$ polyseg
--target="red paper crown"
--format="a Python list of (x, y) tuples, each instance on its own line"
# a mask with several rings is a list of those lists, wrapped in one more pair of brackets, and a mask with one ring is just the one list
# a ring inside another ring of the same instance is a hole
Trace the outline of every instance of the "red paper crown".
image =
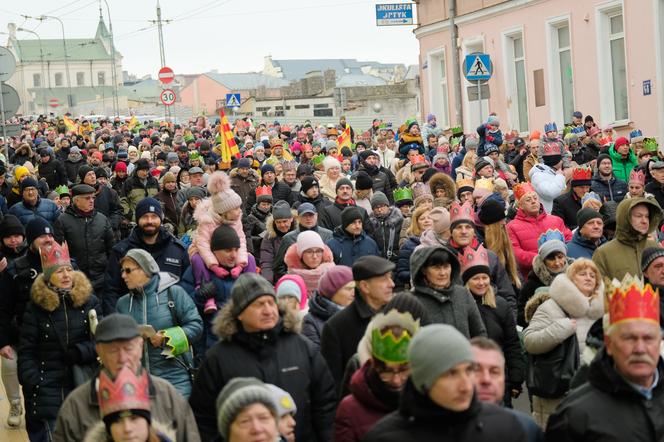
[(562, 154), (562, 150), (560, 144), (557, 142), (548, 142), (543, 145), (542, 155), (544, 156), (555, 155), (560, 155)]
[(592, 177), (592, 169), (588, 166), (579, 166), (573, 168), (572, 175), (572, 181), (591, 181)]
[(427, 163), (425, 157), (422, 155), (416, 155), (410, 160), (411, 166), (418, 164), (425, 164)]
[(101, 371), (99, 377), (98, 399), (101, 415), (104, 417), (117, 412), (134, 409), (145, 410), (150, 411), (150, 403), (148, 381), (148, 375), (146, 370), (142, 370), (141, 375), (137, 376), (126, 365), (118, 373), (115, 380), (112, 380), (105, 370)]
[(257, 186), (256, 189), (255, 194), (256, 192), (256, 197), (265, 196), (272, 196), (272, 187), (268, 186)]
[(518, 201), (524, 196), (529, 193), (534, 192), (536, 192), (532, 184), (528, 183), (520, 183), (522, 184), (518, 184), (513, 187), (513, 192), (517, 201)]
[(450, 207), (450, 224), (453, 225), (457, 222), (466, 221), (473, 225), (473, 210), (472, 205), (470, 201), (466, 201), (462, 206), (457, 201), (453, 201)]
[(642, 279), (626, 274), (621, 283), (614, 279), (613, 290), (609, 297), (609, 320), (611, 325), (630, 320), (640, 320), (651, 321), (659, 325), (660, 315), (660, 306), (658, 290), (654, 289), (650, 284), (644, 284)]
[(46, 269), (51, 267), (64, 265), (71, 266), (71, 261), (67, 243), (65, 241), (61, 247), (57, 242), (53, 241), (51, 246), (39, 249), (41, 259), (42, 269)]
[(467, 246), (463, 250), (458, 256), (461, 268), (461, 274), (465, 273), (465, 271), (472, 267), (481, 266), (489, 267), (489, 260), (488, 253), (484, 246), (480, 245), (477, 249)]
[(645, 186), (645, 175), (643, 171), (634, 169), (630, 172), (629, 181), (629, 183), (637, 183), (643, 186)]

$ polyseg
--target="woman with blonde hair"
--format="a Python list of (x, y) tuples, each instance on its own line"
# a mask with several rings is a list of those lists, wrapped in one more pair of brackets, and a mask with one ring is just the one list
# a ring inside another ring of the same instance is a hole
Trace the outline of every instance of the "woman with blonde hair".
[(406, 231), (407, 237), (400, 247), (396, 270), (397, 277), (397, 281), (402, 284), (407, 284), (410, 280), (410, 258), (415, 249), (421, 242), (420, 238), (424, 231), (433, 227), (433, 220), (430, 215), (431, 209), (428, 207), (419, 207), (414, 211), (411, 224)]
[(474, 150), (469, 150), (465, 155), (460, 166), (456, 168), (456, 177), (457, 181), (463, 179), (473, 179), (475, 175), (474, 167), (478, 157)]

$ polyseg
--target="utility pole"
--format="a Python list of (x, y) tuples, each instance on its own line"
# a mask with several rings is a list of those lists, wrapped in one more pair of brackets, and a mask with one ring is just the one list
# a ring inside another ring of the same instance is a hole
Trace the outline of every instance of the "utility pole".
[(74, 97), (72, 92), (69, 63), (69, 59), (66, 42), (64, 25), (61, 19), (55, 16), (43, 15), (35, 19), (42, 21), (48, 19), (52, 19), (56, 20), (60, 23), (62, 34), (62, 38), (65, 62), (66, 76), (67, 85), (69, 93), (67, 103), (67, 107), (70, 112), (72, 111)]
[[(170, 20), (162, 20), (161, 14), (161, 10), (159, 0), (157, 0), (156, 12), (157, 14), (157, 20), (151, 20), (150, 23), (157, 24), (158, 30), (160, 56), (161, 68), (166, 66), (164, 45), (162, 23), (170, 23)], [(165, 117), (170, 120), (170, 111), (169, 106), (165, 106)]]
[[(111, 71), (113, 84), (113, 104), (114, 112), (115, 116), (119, 116), (118, 86), (117, 74), (116, 59), (114, 43), (114, 38), (112, 22), (110, 12), (110, 8), (107, 0), (103, 0), (106, 5), (109, 23), (110, 43), (110, 50), (112, 63), (111, 67)], [(101, 3), (100, 5), (100, 17), (103, 21)]]
[(36, 36), (39, 42), (40, 50), (41, 79), (40, 84), (42, 91), (43, 107), (43, 111), (44, 115), (48, 115), (47, 100), (45, 88), (46, 81), (46, 77), (44, 67), (44, 56), (42, 42), (40, 36), (35, 32), (31, 30), (20, 27), (16, 29), (17, 31), (30, 33)]
[[(458, 44), (458, 29), (455, 22), (456, 14), (456, 0), (451, 0), (449, 4), (449, 21), (451, 40), (453, 74), (455, 105), (455, 118), (457, 126), (463, 127), (462, 93), (460, 73), (461, 66), (460, 65), (459, 49)], [(480, 103), (480, 110), (481, 108), (481, 101)]]

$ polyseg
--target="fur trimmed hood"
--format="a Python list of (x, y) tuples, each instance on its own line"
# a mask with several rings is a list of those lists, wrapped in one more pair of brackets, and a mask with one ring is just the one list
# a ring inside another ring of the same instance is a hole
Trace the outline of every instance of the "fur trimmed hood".
[[(276, 225), (275, 227), (273, 215), (269, 215), (265, 220), (266, 232), (266, 238), (271, 240), (277, 237)], [(291, 224), (291, 227), (288, 233), (296, 229), (297, 227), (297, 212), (295, 209), (291, 209), (292, 217), (293, 215), (293, 220)]]
[(526, 304), (524, 311), (524, 315), (526, 323), (529, 323), (538, 307), (551, 298), (548, 290), (543, 290), (545, 291), (541, 291), (530, 298)]
[(385, 221), (385, 224), (390, 227), (399, 225), (398, 223), (402, 222), (404, 218), (399, 209), (393, 206), (392, 206), (388, 215), (384, 218), (378, 218), (374, 215), (369, 216), (369, 221), (372, 226), (374, 231), (380, 228), (381, 222)]
[(439, 172), (432, 176), (428, 183), (430, 187), (432, 195), (435, 197), (435, 191), (437, 187), (442, 187), (444, 188), (448, 198), (455, 199), (456, 195), (456, 187), (455, 183), (451, 177), (445, 173)]
[[(82, 442), (110, 442), (112, 440), (106, 429), (105, 424), (102, 419), (88, 430)], [(156, 422), (153, 418), (151, 426), (159, 435), (161, 441), (176, 441), (176, 437), (177, 435), (176, 430), (166, 423)]]
[(550, 287), (549, 292), (550, 296), (567, 314), (573, 318), (578, 318), (587, 317), (593, 320), (599, 319), (604, 313), (604, 301), (603, 297), (604, 289), (604, 283), (601, 281), (593, 296), (589, 298), (582, 294), (574, 283), (569, 278), (566, 274), (560, 274), (555, 278)]
[(252, 168), (248, 169), (250, 170), (249, 176), (246, 178), (244, 178), (238, 175), (238, 171), (236, 167), (229, 172), (229, 178), (233, 178), (237, 177), (239, 179), (249, 181), (255, 181), (257, 182), (259, 180), (259, 176), (257, 171), (256, 171)]
[[(55, 291), (48, 287), (43, 274), (40, 274), (35, 280), (31, 288), (31, 299), (37, 305), (48, 312), (54, 312), (60, 305), (60, 297)], [(87, 303), (93, 293), (92, 286), (86, 275), (79, 271), (73, 271), (73, 288), (69, 296), (73, 307), (78, 308)]]
[[(213, 333), (222, 341), (231, 341), (233, 336), (239, 331), (239, 321), (232, 315), (233, 303), (231, 298), (218, 313), (213, 321), (212, 328)], [(280, 316), (283, 323), (283, 331), (287, 333), (298, 333), (301, 321), (299, 320), (297, 311), (288, 310), (284, 312), (280, 312)]]
[[(297, 251), (297, 244), (295, 243), (289, 246), (284, 256), (284, 262), (290, 271), (290, 269), (305, 269), (302, 259), (298, 256)], [(333, 256), (332, 252), (328, 246), (324, 244), (323, 251), (323, 255), (322, 264), (329, 263), (333, 263)]]
[[(550, 286), (557, 275), (552, 274), (546, 266), (544, 262), (537, 254), (533, 260), (533, 265), (532, 270), (539, 280), (546, 286)], [(563, 271), (573, 262), (573, 259), (568, 257), (567, 260), (567, 265)]]

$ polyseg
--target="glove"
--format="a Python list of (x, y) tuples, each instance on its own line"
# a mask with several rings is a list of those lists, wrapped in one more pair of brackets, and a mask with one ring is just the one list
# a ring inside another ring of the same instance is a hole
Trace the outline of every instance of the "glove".
[(203, 297), (207, 299), (210, 299), (215, 297), (216, 292), (216, 288), (213, 282), (207, 282), (203, 284), (202, 284), (198, 290), (198, 293)]
[(218, 265), (214, 265), (210, 267), (210, 269), (214, 274), (220, 278), (227, 278), (230, 274), (227, 270), (222, 267)]
[(239, 266), (237, 266), (230, 270), (231, 277), (234, 279), (237, 279), (240, 275), (243, 269), (243, 267)]
[(81, 355), (79, 351), (76, 347), (68, 348), (64, 356), (65, 363), (69, 366), (80, 363), (81, 361)]

